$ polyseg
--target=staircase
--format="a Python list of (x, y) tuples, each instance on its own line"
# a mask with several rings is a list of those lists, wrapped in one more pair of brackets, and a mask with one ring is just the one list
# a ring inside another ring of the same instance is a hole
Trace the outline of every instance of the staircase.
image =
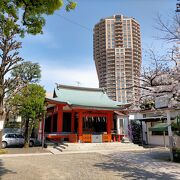
[(132, 143), (124, 143), (116, 142), (112, 142), (110, 143), (59, 143), (53, 146), (48, 146), (49, 152), (50, 150), (53, 154), (70, 153), (79, 153), (98, 152), (102, 152), (125, 151), (141, 151), (146, 150), (141, 146), (139, 146)]

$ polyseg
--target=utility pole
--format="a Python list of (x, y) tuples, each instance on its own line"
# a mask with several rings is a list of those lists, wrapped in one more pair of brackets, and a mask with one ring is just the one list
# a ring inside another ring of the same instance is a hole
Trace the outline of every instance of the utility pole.
[(46, 147), (45, 146), (45, 127), (46, 113), (47, 108), (48, 107), (44, 106), (43, 119), (42, 126), (43, 124), (42, 129), (42, 134), (43, 132), (42, 141), (42, 148)]
[(173, 139), (171, 125), (170, 110), (167, 110), (166, 112), (167, 118), (168, 130), (169, 142), (170, 154), (170, 158), (172, 162), (173, 160), (173, 154), (172, 150), (173, 146)]

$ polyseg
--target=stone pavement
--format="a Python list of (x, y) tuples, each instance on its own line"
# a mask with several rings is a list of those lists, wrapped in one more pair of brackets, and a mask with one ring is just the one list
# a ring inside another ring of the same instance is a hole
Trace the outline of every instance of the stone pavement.
[(164, 150), (159, 150), (154, 150), (142, 152), (116, 152), (112, 153), (108, 152), (106, 154), (94, 153), (70, 154), (46, 155), (37, 156), (15, 157), (0, 157), (0, 179), (5, 180), (58, 180), (62, 179), (83, 180), (99, 180), (140, 179), (156, 179), (169, 180), (180, 179), (180, 164), (174, 163), (168, 161), (169, 157), (168, 151)]
[(57, 145), (52, 146), (48, 146), (47, 150), (53, 154), (71, 153), (83, 153), (96, 152), (100, 153), (105, 152), (109, 152), (130, 151), (136, 152), (137, 151), (143, 151), (148, 150), (141, 146), (131, 143), (125, 143), (113, 142), (111, 143), (64, 143)]

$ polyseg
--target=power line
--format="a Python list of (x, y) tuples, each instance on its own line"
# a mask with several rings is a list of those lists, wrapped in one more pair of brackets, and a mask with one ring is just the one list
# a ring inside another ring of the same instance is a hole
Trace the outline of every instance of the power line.
[(84, 29), (91, 32), (92, 30), (89, 28), (83, 25), (68, 18), (63, 16), (64, 15), (61, 15), (56, 13), (54, 14), (69, 22)]

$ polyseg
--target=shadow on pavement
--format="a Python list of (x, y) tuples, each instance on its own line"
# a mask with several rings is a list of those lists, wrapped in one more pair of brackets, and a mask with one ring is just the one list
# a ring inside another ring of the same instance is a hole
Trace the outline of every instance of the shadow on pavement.
[(5, 166), (4, 168), (4, 164), (2, 160), (0, 158), (0, 179), (1, 179), (3, 175), (11, 173), (12, 175), (12, 173), (14, 174), (17, 173), (10, 170), (8, 170)]
[(120, 178), (127, 179), (146, 179), (150, 178), (155, 179), (172, 180), (176, 179), (180, 177), (180, 172), (177, 170), (180, 168), (179, 164), (177, 167), (175, 163), (173, 163), (166, 161), (162, 161), (162, 159), (157, 158), (158, 154), (155, 159), (154, 157), (153, 159), (154, 154), (144, 153), (124, 153), (120, 154), (113, 154), (106, 156), (106, 160), (104, 162), (95, 164), (95, 167), (101, 168), (105, 171), (112, 171), (117, 173), (117, 176), (120, 176)]

